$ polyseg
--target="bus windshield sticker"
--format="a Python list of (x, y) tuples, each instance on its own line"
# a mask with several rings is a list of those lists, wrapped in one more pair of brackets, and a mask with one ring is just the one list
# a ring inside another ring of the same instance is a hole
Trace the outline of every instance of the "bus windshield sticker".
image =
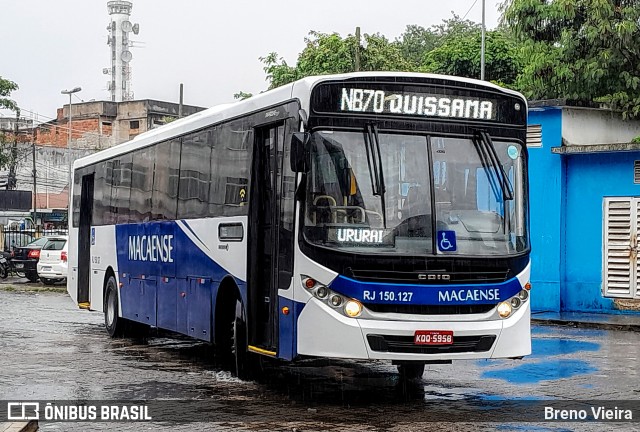
[(515, 160), (518, 158), (519, 154), (519, 152), (516, 146), (512, 145), (510, 145), (507, 150), (507, 153), (509, 157), (513, 160)]
[(374, 246), (394, 246), (394, 239), (393, 230), (374, 228), (352, 228), (341, 227), (337, 228), (327, 228), (327, 242), (336, 243), (343, 245)]
[(438, 249), (444, 252), (452, 252), (457, 250), (456, 235), (455, 231), (444, 230), (442, 231), (438, 231), (437, 237)]

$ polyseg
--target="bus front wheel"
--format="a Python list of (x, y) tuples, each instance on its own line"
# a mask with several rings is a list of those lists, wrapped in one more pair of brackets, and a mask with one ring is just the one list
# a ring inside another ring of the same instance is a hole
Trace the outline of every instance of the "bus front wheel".
[(236, 376), (241, 379), (248, 379), (250, 374), (248, 362), (247, 341), (247, 329), (244, 320), (240, 317), (236, 317), (233, 323), (232, 334), (233, 334), (232, 341), (232, 351)]

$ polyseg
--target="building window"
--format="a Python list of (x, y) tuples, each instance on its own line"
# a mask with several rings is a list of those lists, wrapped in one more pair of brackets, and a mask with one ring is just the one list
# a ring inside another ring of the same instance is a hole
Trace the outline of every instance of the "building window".
[(630, 298), (637, 298), (640, 294), (640, 276), (638, 270), (638, 256), (635, 252), (636, 234), (640, 224), (640, 198), (632, 197), (605, 197), (604, 201), (603, 234), (604, 257), (603, 264), (603, 289), (605, 297)]
[(134, 121), (130, 121), (130, 129), (138, 129), (140, 125), (139, 120), (132, 120)]
[(640, 160), (636, 160), (635, 162), (634, 160), (634, 183), (636, 184), (640, 184)]
[(530, 148), (542, 147), (542, 125), (537, 124), (527, 126), (527, 141), (526, 145)]

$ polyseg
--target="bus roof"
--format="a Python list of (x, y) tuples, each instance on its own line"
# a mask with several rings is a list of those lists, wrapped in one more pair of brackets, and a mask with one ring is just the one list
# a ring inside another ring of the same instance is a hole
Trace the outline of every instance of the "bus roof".
[(167, 140), (201, 128), (259, 110), (292, 99), (299, 99), (303, 107), (308, 106), (311, 90), (318, 84), (325, 81), (376, 77), (421, 78), (442, 79), (473, 84), (519, 97), (526, 105), (526, 100), (523, 95), (515, 91), (498, 86), (490, 82), (455, 76), (407, 72), (353, 72), (351, 73), (315, 76), (306, 77), (299, 80), (259, 94), (244, 100), (225, 104), (217, 105), (184, 118), (176, 120), (159, 128), (153, 129), (143, 133), (128, 141), (76, 160), (73, 164), (73, 169), (75, 169), (109, 159), (120, 154), (125, 154), (161, 141)]

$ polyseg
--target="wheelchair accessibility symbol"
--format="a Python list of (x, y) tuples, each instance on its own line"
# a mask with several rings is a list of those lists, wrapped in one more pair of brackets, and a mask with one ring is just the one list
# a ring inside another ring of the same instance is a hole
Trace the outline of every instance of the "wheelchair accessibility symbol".
[(438, 250), (445, 252), (456, 251), (457, 249), (456, 239), (456, 235), (455, 231), (438, 231), (437, 236)]

